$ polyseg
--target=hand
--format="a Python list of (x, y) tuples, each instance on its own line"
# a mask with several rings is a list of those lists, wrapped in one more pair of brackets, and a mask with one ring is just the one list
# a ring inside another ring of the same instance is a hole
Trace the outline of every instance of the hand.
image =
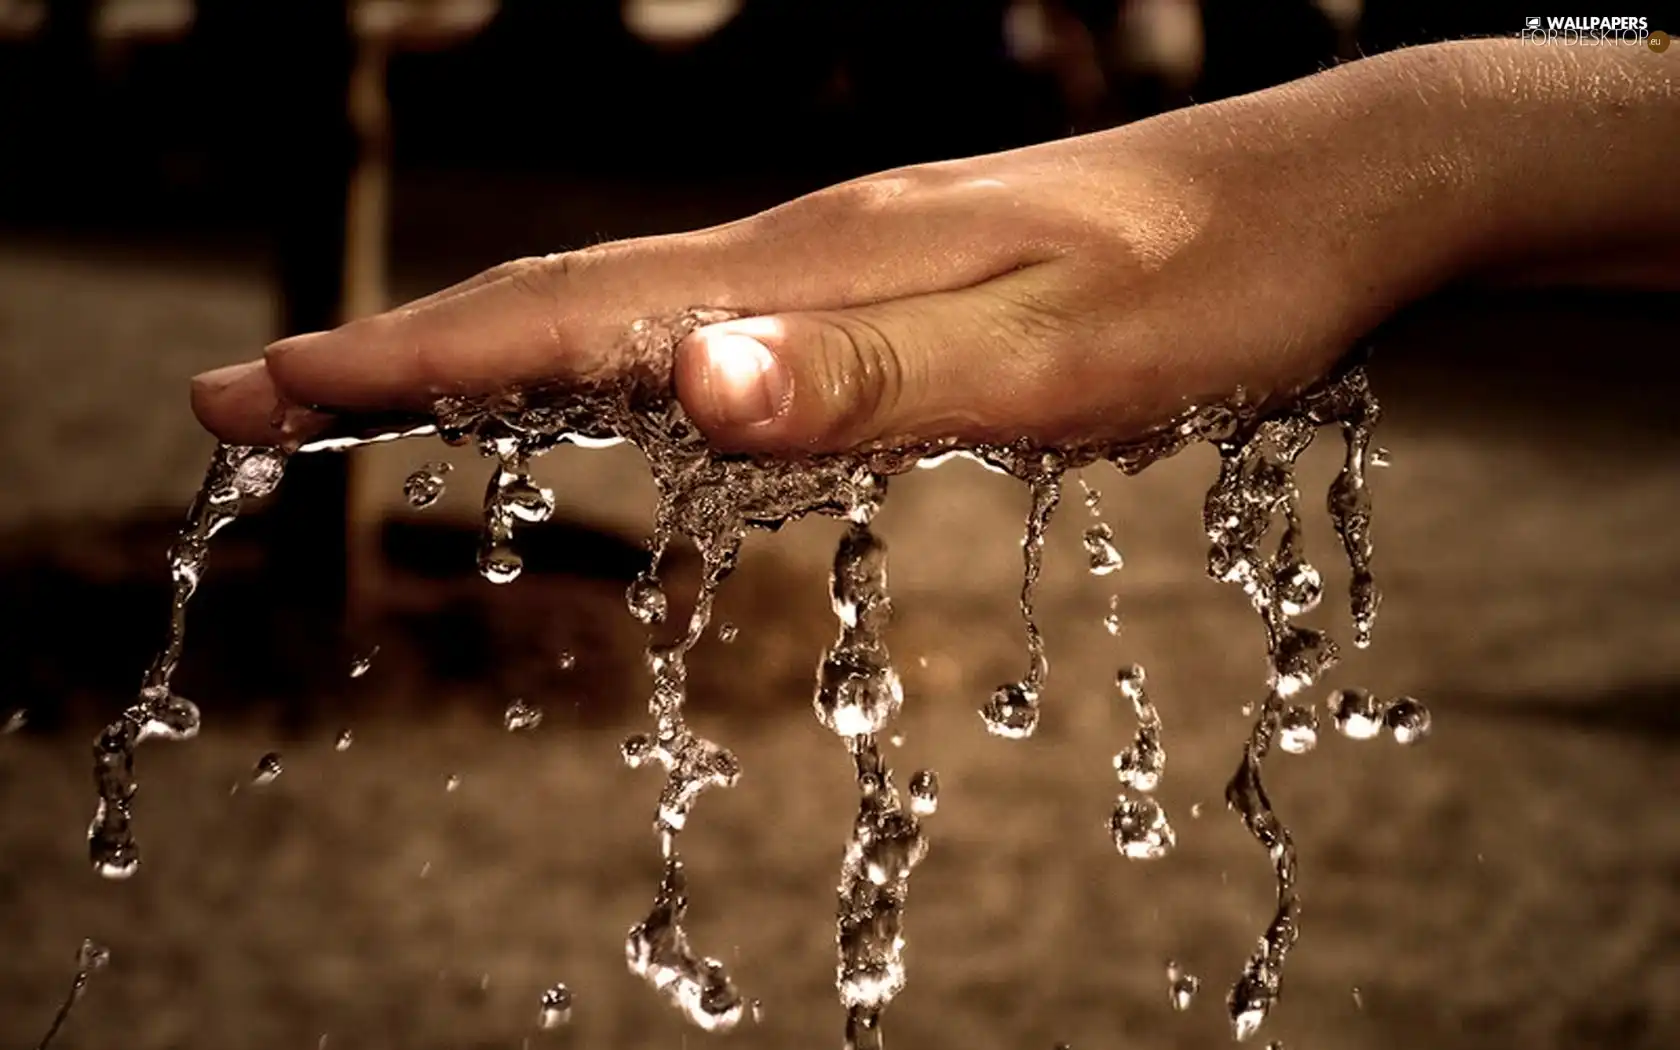
[[(1669, 170), (1651, 146), (1586, 166), (1537, 131), (1488, 149), (1477, 122), (1503, 126), (1526, 106), (1566, 133), (1580, 106), (1554, 67), (1565, 61), (1505, 40), (1398, 51), (1255, 95), (1168, 114), (1111, 131), (995, 155), (906, 168), (842, 184), (726, 226), (517, 261), (385, 314), (275, 344), (260, 361), (198, 377), (193, 402), (201, 421), (226, 440), (272, 443), (277, 402), (347, 410), (424, 408), (433, 396), (547, 378), (596, 376), (614, 367), (613, 349), (630, 321), (704, 304), (746, 315), (699, 331), (679, 346), (674, 377), (681, 402), (717, 446), (744, 451), (823, 451), (920, 438), (1067, 440), (1132, 436), (1199, 400), (1225, 398), (1240, 387), (1253, 397), (1279, 399), (1315, 379), (1394, 308), (1470, 271), (1559, 242), (1579, 247), (1576, 225), (1613, 236), (1621, 227), (1578, 205), (1561, 206), (1548, 230), (1515, 218), (1563, 190), (1577, 169), (1613, 189)], [(1623, 120), (1658, 122), (1674, 115), (1672, 71), (1623, 84)], [(1598, 127), (1606, 77), (1602, 68), (1581, 70), (1588, 113), (1575, 123)], [(1552, 92), (1522, 91), (1524, 75)], [(1558, 175), (1530, 171), (1536, 156)], [(1666, 211), (1655, 226), (1680, 227)], [(1649, 234), (1649, 212), (1632, 224)]]

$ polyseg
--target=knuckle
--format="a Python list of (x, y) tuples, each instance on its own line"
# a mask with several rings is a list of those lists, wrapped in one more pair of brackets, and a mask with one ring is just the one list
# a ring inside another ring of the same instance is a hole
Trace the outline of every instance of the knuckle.
[(848, 316), (835, 318), (824, 327), (822, 363), (824, 395), (832, 410), (833, 427), (848, 440), (861, 441), (878, 436), (878, 431), (894, 418), (904, 399), (907, 378), (905, 363), (897, 347), (881, 327), (865, 317)]

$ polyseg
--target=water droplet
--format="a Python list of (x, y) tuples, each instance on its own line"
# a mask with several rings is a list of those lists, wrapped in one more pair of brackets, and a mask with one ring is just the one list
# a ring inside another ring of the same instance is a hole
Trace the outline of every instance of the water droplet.
[(1022, 739), (1032, 736), (1038, 726), (1040, 712), (1037, 692), (1023, 683), (1010, 683), (999, 687), (981, 710), (981, 714), (987, 729), (991, 734), (1008, 739)]
[(480, 575), (487, 581), (497, 585), (511, 583), (521, 575), (523, 570), (523, 558), (504, 544), (497, 543), (486, 546), (480, 553), (478, 563)]
[(1285, 1050), (1284, 1043), (1280, 1040), (1274, 1040), (1267, 1043), (1266, 1050)]
[(349, 667), (349, 676), (354, 679), (364, 676), (371, 667), (374, 657), (378, 654), (380, 647), (376, 645), (366, 653), (354, 659)]
[(1326, 703), (1337, 731), (1350, 739), (1361, 740), (1371, 739), (1381, 731), (1384, 725), (1385, 705), (1368, 691), (1357, 689), (1334, 690), (1327, 699)]
[(528, 476), (516, 475), (502, 487), (499, 503), (515, 518), (526, 523), (541, 523), (550, 519), (555, 509), (555, 500), (552, 490), (535, 484)]
[(1140, 664), (1133, 664), (1118, 671), (1116, 675), (1116, 686), (1124, 699), (1135, 704), (1144, 699), (1147, 682), (1147, 672)]
[(1318, 738), (1318, 716), (1312, 708), (1300, 705), (1290, 705), (1280, 713), (1278, 726), (1278, 745), (1283, 751), (1293, 754), (1304, 754), (1315, 748)]
[(1352, 997), (1356, 1008), (1362, 1010), (1364, 1005), (1361, 990), (1359, 986), (1353, 986), (1351, 990)]
[(1090, 572), (1094, 575), (1101, 576), (1107, 575), (1123, 567), (1123, 559), (1113, 542), (1113, 530), (1108, 524), (1099, 522), (1088, 527), (1084, 532), (1083, 543), (1088, 559)]
[(539, 1025), (543, 1030), (551, 1030), (566, 1024), (570, 1021), (572, 1010), (572, 993), (565, 984), (557, 983), (543, 993), (540, 1004)]
[(738, 636), (738, 629), (735, 624), (728, 622), (723, 622), (718, 629), (718, 637), (720, 641), (726, 644), (734, 643)]
[(1369, 455), (1369, 462), (1371, 466), (1378, 467), (1387, 467), (1391, 465), (1391, 454), (1388, 448), (1381, 446), (1376, 446), (1371, 451)]
[(751, 1001), (750, 1008), (750, 1013), (753, 1023), (758, 1024), (762, 1024), (764, 1012), (762, 1002), (756, 998)]
[(889, 743), (895, 748), (903, 746), (905, 738), (903, 734), (899, 734), (895, 733), (889, 737)]
[(1278, 578), (1278, 595), (1279, 607), (1286, 616), (1294, 617), (1310, 612), (1318, 606), (1322, 597), (1323, 588), (1321, 575), (1316, 568), (1306, 562), (1300, 562), (1280, 570)]
[(1428, 707), (1421, 702), (1410, 697), (1399, 697), (1388, 706), (1384, 720), (1396, 742), (1405, 745), (1415, 743), (1428, 735), (1432, 727), (1432, 717)]
[(1265, 1006), (1251, 1006), (1238, 1011), (1233, 1015), (1232, 1024), (1234, 1038), (1238, 1042), (1245, 1042), (1256, 1033), (1264, 1021), (1267, 1012)]
[(457, 791), (461, 783), (461, 777), (457, 774), (450, 774), (445, 781), (445, 792), (452, 793)]
[(153, 697), (147, 697), (152, 702), (147, 705), (137, 736), (137, 742), (150, 740), (183, 741), (196, 737), (201, 727), (201, 714), (199, 708), (189, 700), (173, 694), (165, 694), (167, 698), (159, 702)]
[(929, 815), (935, 813), (939, 804), (939, 781), (937, 773), (930, 770), (922, 770), (913, 774), (908, 784), (913, 812), (919, 815)]
[(1113, 757), (1113, 767), (1117, 777), (1122, 784), (1144, 793), (1153, 792), (1159, 785), (1164, 768), (1165, 752), (1149, 736), (1141, 735), (1132, 747), (1124, 749)]
[(20, 708), (12, 712), (6, 719), (3, 725), (0, 725), (0, 735), (9, 735), (20, 731), (27, 723), (27, 711)]
[(557, 666), (562, 671), (570, 671), (574, 669), (576, 665), (576, 655), (569, 651), (562, 651), (557, 658)]
[[(432, 862), (428, 860), (422, 863), (419, 873), (419, 877), (423, 879), (428, 878), (432, 867)], [(440, 972), (440, 979), (444, 976)]]
[(422, 509), (430, 506), (439, 500), (446, 491), (446, 476), (451, 469), (451, 464), (442, 461), (427, 463), (413, 471), (404, 482), (403, 491), (408, 503), (416, 509)]
[(261, 786), (271, 783), (281, 775), (283, 768), (281, 755), (276, 752), (271, 752), (262, 756), (255, 765), (251, 778), (251, 783), (255, 786)]
[(1123, 795), (1118, 797), (1110, 822), (1110, 829), (1117, 852), (1130, 859), (1158, 859), (1170, 852), (1176, 844), (1176, 836), (1161, 805), (1151, 797), (1133, 798)]
[(902, 684), (896, 671), (883, 661), (880, 653), (868, 647), (842, 646), (829, 651), (820, 668), (814, 703), (819, 720), (836, 734), (846, 737), (858, 737), (881, 732), (903, 704)]
[(80, 973), (89, 974), (105, 969), (109, 965), (111, 953), (107, 947), (90, 939), (84, 939), (78, 949), (76, 966)]
[(541, 724), (544, 714), (542, 709), (528, 704), (522, 699), (514, 699), (506, 708), (504, 714), (504, 725), (509, 732), (515, 732), (533, 730)]
[(639, 733), (628, 737), (621, 743), (621, 755), (626, 765), (633, 769), (638, 768), (655, 755), (657, 750), (657, 745), (651, 734)]
[(640, 622), (650, 625), (657, 625), (664, 621), (668, 612), (668, 601), (657, 579), (644, 573), (631, 584), (627, 591), (627, 603), (631, 612)]
[(1108, 634), (1114, 637), (1118, 637), (1121, 633), (1123, 626), (1121, 618), (1118, 612), (1111, 612), (1104, 617), (1103, 624), (1105, 629)]
[(1200, 819), (1203, 811), (1203, 805), (1200, 803), (1193, 803), (1190, 808), (1190, 814), (1193, 819)]
[(1201, 982), (1199, 978), (1183, 970), (1177, 962), (1169, 961), (1167, 965), (1167, 975), (1169, 986), (1169, 999), (1174, 1010), (1180, 1012), (1187, 1011), (1200, 988)]
[(346, 751), (352, 746), (354, 738), (353, 731), (348, 728), (344, 728), (338, 733), (334, 743), (335, 750), (341, 752)]

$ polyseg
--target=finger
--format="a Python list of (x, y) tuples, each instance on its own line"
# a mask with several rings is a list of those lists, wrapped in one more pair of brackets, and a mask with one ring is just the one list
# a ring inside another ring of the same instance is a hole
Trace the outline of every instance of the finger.
[(755, 313), (839, 309), (868, 302), (967, 286), (1046, 257), (1057, 249), (1007, 209), (995, 209), (996, 218), (977, 222), (970, 209), (1000, 186), (952, 189), (949, 174), (937, 178), (937, 191), (903, 188), (909, 177), (878, 177), (828, 190), (740, 222), (693, 233), (626, 241), (515, 264), (419, 302), (335, 330), (284, 341), (269, 349), (268, 361), (283, 394), (299, 402), (348, 409), (419, 407), (439, 393), (489, 388), (540, 378), (585, 376), (614, 366), (616, 345), (630, 321), (702, 305)]
[(191, 403), (196, 416), (206, 428), (230, 443), (261, 446), (278, 445), (305, 439), (326, 425), (331, 417), (284, 402), (263, 361), (251, 361), (214, 370), (196, 377), (191, 386)]
[(1034, 437), (1053, 441), (1084, 424), (1088, 398), (1066, 395), (1082, 385), (1087, 368), (1076, 346), (1074, 313), (1046, 307), (1054, 297), (1054, 276), (1039, 267), (964, 290), (931, 294), (843, 310), (788, 313), (730, 321), (700, 329), (678, 346), (675, 387), (686, 409), (716, 446), (739, 451), (840, 451), (872, 443), (958, 438), (981, 441)]

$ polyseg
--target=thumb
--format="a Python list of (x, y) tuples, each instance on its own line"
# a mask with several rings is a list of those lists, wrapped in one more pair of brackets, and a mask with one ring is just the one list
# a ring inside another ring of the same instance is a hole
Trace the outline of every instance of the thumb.
[(717, 447), (740, 452), (843, 451), (874, 442), (959, 438), (978, 441), (1005, 439), (1040, 430), (1050, 422), (1043, 408), (1055, 403), (1045, 385), (1054, 380), (1067, 326), (990, 282), (986, 285), (833, 311), (787, 313), (727, 321), (694, 331), (677, 349), (675, 384), (684, 408)]

